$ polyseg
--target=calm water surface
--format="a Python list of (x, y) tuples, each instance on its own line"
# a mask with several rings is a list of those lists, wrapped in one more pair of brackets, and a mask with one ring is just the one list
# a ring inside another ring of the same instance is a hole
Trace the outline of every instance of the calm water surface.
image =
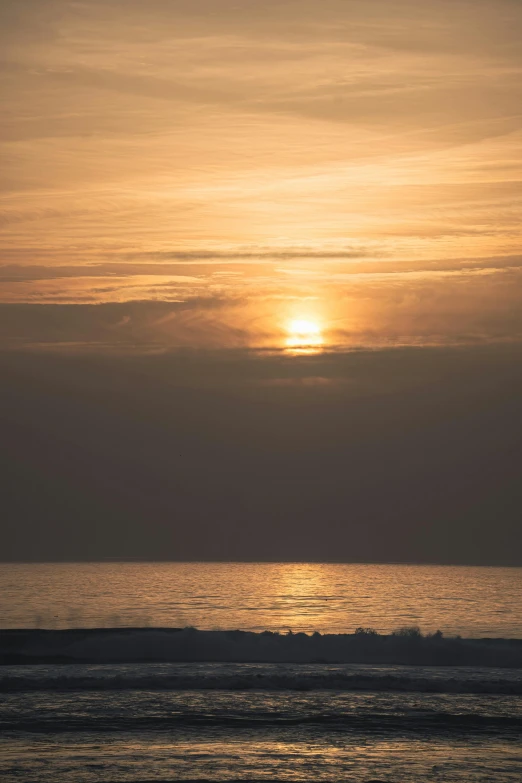
[(85, 563), (80, 564), (0, 564), (0, 627), (47, 627), (52, 628), (139, 625), (166, 626), (194, 626), (202, 629), (283, 630), (290, 628), (295, 631), (350, 632), (359, 626), (372, 627), (383, 633), (403, 626), (418, 625), (426, 632), (441, 629), (445, 634), (522, 638), (522, 568), (418, 566), (413, 565), (217, 563)]

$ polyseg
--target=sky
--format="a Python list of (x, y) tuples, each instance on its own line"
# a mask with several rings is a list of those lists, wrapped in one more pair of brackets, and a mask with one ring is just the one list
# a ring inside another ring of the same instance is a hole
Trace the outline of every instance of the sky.
[(522, 455), (522, 252), (521, 248), (522, 156), (522, 2), (518, 0), (320, 0), (4, 0), (0, 9), (0, 159), (0, 363), (5, 487), (0, 557), (9, 560), (129, 558), (399, 561), (522, 564), (520, 467)]

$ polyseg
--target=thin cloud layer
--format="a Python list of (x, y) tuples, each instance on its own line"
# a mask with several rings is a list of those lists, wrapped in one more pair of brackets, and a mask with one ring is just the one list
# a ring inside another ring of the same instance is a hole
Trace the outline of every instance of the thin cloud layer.
[[(102, 306), (135, 302), (184, 303), (191, 314), (190, 327), (175, 316), (166, 335), (141, 324), (133, 333), (133, 340), (170, 345), (278, 345), (288, 318), (319, 318), (331, 346), (452, 343), (519, 339), (522, 302), (520, 267), (522, 188), (521, 55), (522, 5), (515, 0), (441, 0), (427, 5), (407, 0), (357, 2), (351, 0), (238, 2), (230, 0), (87, 0), (5, 0), (0, 11), (3, 58), (0, 80), (4, 109), (0, 124), (2, 250), (0, 254), (0, 301), (7, 305), (28, 304), (24, 342), (48, 342), (45, 332), (30, 334), (30, 325), (44, 305), (59, 318), (57, 305)], [(71, 346), (79, 337), (66, 316), (58, 331)], [(20, 340), (15, 333), (0, 335), (2, 346)], [(113, 345), (113, 334), (99, 335), (94, 341)], [(217, 302), (220, 318), (208, 319)]]
[[(19, 299), (0, 305), (0, 348), (30, 348), (41, 347), (74, 350), (157, 352), (180, 348), (252, 348), (288, 353), (291, 325), (296, 319), (310, 319), (321, 335), (320, 344), (324, 351), (353, 350), (363, 347), (433, 346), (522, 341), (522, 309), (519, 302), (522, 271), (520, 265), (431, 270), (357, 272), (304, 270), (281, 270), (282, 281), (276, 285), (259, 270), (257, 277), (245, 269), (229, 276), (173, 277), (156, 276), (68, 277), (3, 283), (4, 291), (20, 291)], [(29, 293), (37, 285), (37, 294)]]

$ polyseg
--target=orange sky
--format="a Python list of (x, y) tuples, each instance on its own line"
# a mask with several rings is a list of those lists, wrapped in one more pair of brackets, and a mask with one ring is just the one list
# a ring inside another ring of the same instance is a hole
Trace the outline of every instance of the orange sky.
[[(356, 346), (421, 345), (518, 341), (522, 336), (522, 262), (520, 225), (522, 152), (522, 5), (514, 0), (441, 0), (429, 4), (405, 1), (217, 0), (85, 0), (4, 0), (0, 13), (3, 112), (0, 135), (2, 157), (0, 303), (38, 306), (120, 304), (107, 318), (97, 345), (126, 342), (138, 345), (284, 348), (293, 339), (291, 321), (308, 320), (321, 333), (321, 346), (345, 350)], [(30, 306), (22, 338), (11, 316), (1, 316), (3, 341), (38, 343), (41, 335)], [(79, 342), (68, 310), (57, 343)], [(150, 304), (139, 318), (129, 305), (138, 301)], [(154, 302), (172, 302), (172, 310), (155, 312)]]

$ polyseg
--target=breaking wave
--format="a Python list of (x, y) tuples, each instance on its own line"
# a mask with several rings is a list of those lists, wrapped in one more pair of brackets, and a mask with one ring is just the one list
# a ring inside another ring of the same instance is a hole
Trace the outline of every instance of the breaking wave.
[(0, 635), (0, 664), (73, 663), (187, 662), (383, 664), (433, 666), (475, 666), (505, 668), (522, 668), (522, 640), (445, 638), (440, 634), (422, 636), (415, 628), (389, 635), (381, 635), (362, 629), (354, 634), (257, 633), (238, 631), (202, 631), (191, 628), (179, 629), (159, 628), (119, 629), (15, 630), (2, 631)]

